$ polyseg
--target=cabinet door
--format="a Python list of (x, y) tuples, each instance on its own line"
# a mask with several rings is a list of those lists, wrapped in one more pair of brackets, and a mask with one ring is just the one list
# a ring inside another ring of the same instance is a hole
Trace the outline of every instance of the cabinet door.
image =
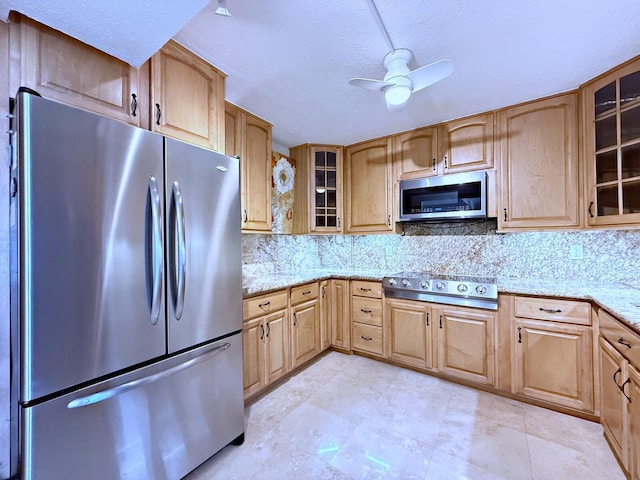
[(225, 150), (225, 136), (224, 75), (196, 55), (174, 42), (170, 40), (161, 50), (152, 57), (151, 68), (152, 115), (151, 120), (152, 130), (176, 138), (220, 152)]
[(591, 327), (525, 319), (517, 319), (515, 323), (515, 333), (514, 392), (587, 412), (593, 412), (593, 344)]
[(331, 343), (331, 301), (329, 285), (329, 280), (320, 282), (320, 307), (321, 329), (320, 337), (321, 339), (321, 350), (324, 350), (330, 347)]
[(586, 214), (588, 225), (610, 225), (637, 224), (640, 220), (640, 170), (639, 166), (640, 144), (640, 61), (635, 60), (600, 78), (586, 87), (583, 92), (584, 159), (587, 182)]
[(578, 210), (578, 131), (576, 94), (568, 94), (530, 103), (499, 112), (500, 159), (501, 165), (501, 205), (498, 213), (499, 227), (504, 230), (514, 228), (532, 228), (575, 227), (580, 225)]
[(490, 169), (494, 167), (493, 154), (493, 114), (486, 114), (450, 122), (441, 127), (441, 135), (444, 154), (443, 165), (444, 173), (455, 173), (476, 170)]
[(292, 329), (292, 367), (295, 368), (314, 357), (320, 350), (320, 319), (318, 298), (314, 300), (292, 307)]
[(385, 314), (387, 329), (386, 340), (386, 357), (410, 365), (423, 368), (433, 368), (432, 341), (432, 332), (431, 325), (432, 321), (431, 310), (427, 303), (404, 301), (393, 299), (387, 299), (385, 303)]
[(289, 336), (288, 333), (287, 314), (284, 310), (274, 314), (264, 317), (265, 334), (265, 342), (266, 348), (265, 352), (266, 384), (270, 383), (288, 372), (289, 368), (288, 355)]
[(271, 165), (271, 126), (267, 122), (243, 112), (244, 117), (243, 134), (243, 147), (241, 155), (242, 168), (241, 168), (242, 206), (243, 221), (242, 230), (259, 231), (271, 231), (272, 220), (271, 201), (272, 172)]
[(626, 362), (620, 353), (615, 350), (606, 340), (600, 337), (599, 342), (600, 377), (601, 391), (601, 409), (600, 420), (606, 436), (616, 455), (624, 465), (628, 466), (627, 433), (627, 423), (626, 400), (622, 393), (621, 387), (625, 381), (626, 373)]
[(349, 282), (346, 280), (331, 280), (330, 284), (331, 290), (331, 346), (347, 350), (351, 349), (350, 332), (351, 330), (349, 312), (350, 312), (349, 301), (350, 296), (349, 291)]
[(142, 109), (148, 108), (148, 100), (141, 95), (138, 83), (142, 81), (138, 70), (119, 60), (59, 32), (27, 19), (21, 19), (21, 24), (11, 25), (11, 42), (12, 54), (19, 59), (19, 71), (11, 71), (12, 94), (16, 91), (18, 86), (25, 86), (37, 91), (45, 97), (126, 122), (133, 125), (147, 127), (140, 121)]
[(242, 156), (242, 140), (243, 136), (242, 131), (242, 122), (243, 120), (241, 111), (233, 105), (225, 102), (225, 155), (232, 156)]
[(396, 180), (419, 177), (423, 177), (434, 176), (438, 174), (437, 164), (438, 160), (437, 128), (431, 127), (416, 130), (396, 135), (393, 138), (393, 158), (394, 176)]
[(346, 152), (347, 161), (345, 167), (345, 197), (346, 228), (348, 233), (367, 232), (387, 232), (392, 230), (391, 167), (391, 138), (384, 138), (347, 147)]
[(243, 373), (244, 397), (246, 398), (259, 391), (265, 386), (264, 359), (264, 344), (265, 334), (264, 325), (261, 318), (257, 318), (252, 320), (244, 322), (242, 335), (243, 339)]
[(628, 373), (629, 385), (625, 386), (629, 394), (628, 410), (629, 426), (629, 454), (628, 469), (634, 480), (640, 480), (640, 372), (632, 366), (629, 366)]
[(494, 334), (495, 314), (467, 308), (445, 308), (438, 310), (434, 310), (434, 321), (437, 317), (438, 327), (438, 368), (443, 373), (481, 383), (493, 385), (494, 379), (494, 360), (495, 356), (494, 347)]

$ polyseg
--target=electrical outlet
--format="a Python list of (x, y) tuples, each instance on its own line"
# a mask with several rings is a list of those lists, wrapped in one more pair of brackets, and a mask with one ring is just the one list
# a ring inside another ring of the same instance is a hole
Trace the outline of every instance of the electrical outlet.
[(570, 259), (575, 260), (583, 260), (584, 256), (583, 247), (581, 244), (575, 244), (570, 246)]
[(385, 248), (385, 253), (387, 256), (391, 256), (393, 254), (393, 250), (391, 245), (386, 245)]

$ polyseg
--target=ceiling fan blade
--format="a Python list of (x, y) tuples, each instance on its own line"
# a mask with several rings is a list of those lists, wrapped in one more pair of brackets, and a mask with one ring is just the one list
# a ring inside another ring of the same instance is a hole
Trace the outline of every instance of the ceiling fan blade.
[(379, 91), (386, 87), (393, 85), (393, 83), (377, 80), (362, 78), (353, 78), (348, 82), (353, 86), (355, 86), (375, 91)]
[(413, 92), (423, 89), (441, 80), (449, 75), (453, 72), (453, 65), (451, 61), (447, 59), (445, 59), (424, 66), (412, 71), (406, 75), (411, 81), (413, 88)]

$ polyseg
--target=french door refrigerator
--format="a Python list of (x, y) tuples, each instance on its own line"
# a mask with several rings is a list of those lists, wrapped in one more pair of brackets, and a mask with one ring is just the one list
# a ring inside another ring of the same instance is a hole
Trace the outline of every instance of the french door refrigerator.
[(243, 441), (241, 252), (238, 160), (21, 91), (16, 97), (16, 133), (12, 169), (11, 242), (12, 476), (28, 479), (179, 479), (226, 445)]

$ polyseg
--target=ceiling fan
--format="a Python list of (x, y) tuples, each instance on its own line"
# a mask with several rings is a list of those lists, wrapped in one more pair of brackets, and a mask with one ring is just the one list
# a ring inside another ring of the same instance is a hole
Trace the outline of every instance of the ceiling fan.
[(387, 72), (382, 80), (362, 78), (353, 78), (348, 82), (352, 85), (376, 91), (383, 91), (388, 110), (392, 111), (401, 108), (408, 100), (412, 93), (425, 88), (441, 80), (451, 74), (453, 70), (452, 61), (445, 59), (412, 70), (407, 66), (413, 55), (409, 49), (396, 49), (391, 40), (373, 0), (368, 0), (375, 18), (391, 50), (384, 58), (383, 62)]

